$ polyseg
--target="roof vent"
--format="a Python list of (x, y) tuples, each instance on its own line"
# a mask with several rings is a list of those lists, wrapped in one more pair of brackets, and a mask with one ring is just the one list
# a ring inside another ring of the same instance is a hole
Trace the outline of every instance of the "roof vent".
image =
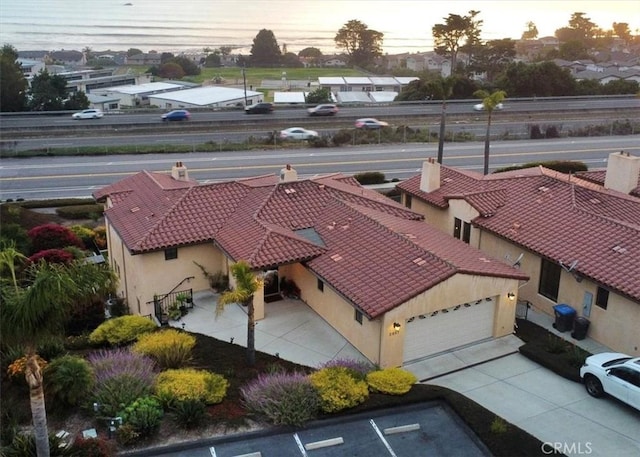
[(335, 254), (330, 257), (330, 258), (336, 262), (337, 262), (343, 259), (343, 257), (342, 256), (338, 254)]
[(596, 198), (593, 198), (589, 200), (590, 202), (594, 204), (598, 204), (602, 202), (600, 200)]
[(479, 260), (486, 263), (490, 263), (491, 261), (491, 260), (484, 257), (480, 257)]
[(421, 266), (425, 264), (426, 264), (426, 260), (420, 257), (419, 257), (413, 260), (414, 265), (415, 264)]
[(136, 206), (136, 207), (131, 208), (130, 211), (133, 213), (137, 212), (141, 209), (140, 208)]
[(614, 251), (621, 254), (625, 254), (629, 251), (626, 248), (618, 245), (617, 245), (612, 248), (613, 250)]
[(541, 186), (537, 189), (542, 192), (547, 192), (549, 189), (550, 188), (543, 186)]
[(292, 188), (288, 188), (284, 190), (286, 194), (292, 194), (296, 193), (296, 190)]

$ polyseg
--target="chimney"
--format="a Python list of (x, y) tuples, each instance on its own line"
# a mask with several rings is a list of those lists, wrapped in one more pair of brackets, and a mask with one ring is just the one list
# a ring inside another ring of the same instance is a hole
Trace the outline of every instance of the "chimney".
[(420, 184), (420, 190), (424, 192), (431, 192), (436, 190), (440, 188), (441, 172), (441, 166), (434, 158), (429, 158), (427, 161), (423, 162)]
[(283, 183), (284, 182), (288, 182), (297, 181), (298, 178), (296, 170), (292, 168), (290, 164), (287, 164), (285, 168), (281, 169), (279, 182)]
[(171, 174), (172, 178), (176, 180), (183, 181), (187, 181), (189, 180), (186, 166), (184, 166), (182, 162), (176, 162), (176, 164), (172, 167)]
[(631, 156), (628, 152), (621, 151), (618, 153), (611, 153), (608, 158), (608, 161), (604, 186), (605, 188), (615, 190), (623, 193), (628, 194), (639, 185), (640, 165), (640, 157)]

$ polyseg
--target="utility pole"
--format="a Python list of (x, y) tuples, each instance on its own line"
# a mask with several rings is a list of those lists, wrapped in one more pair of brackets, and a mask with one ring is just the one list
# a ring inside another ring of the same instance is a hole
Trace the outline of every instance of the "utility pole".
[(245, 108), (247, 105), (247, 97), (246, 78), (246, 72), (245, 65), (243, 62), (242, 73), (243, 78), (244, 94), (244, 100)]

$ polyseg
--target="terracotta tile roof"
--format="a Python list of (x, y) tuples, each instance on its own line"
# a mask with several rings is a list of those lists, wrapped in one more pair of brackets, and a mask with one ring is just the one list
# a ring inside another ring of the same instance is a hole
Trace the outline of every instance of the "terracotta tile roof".
[[(636, 301), (640, 301), (640, 210), (640, 200), (564, 174), (541, 168), (473, 177), (467, 174), (461, 175), (446, 167), (441, 167), (442, 187), (429, 195), (419, 190), (420, 176), (414, 176), (397, 187), (438, 207), (446, 206), (450, 198), (465, 199), (482, 214), (472, 221), (477, 226), (524, 247), (548, 259), (567, 264), (578, 261), (574, 272), (591, 279)], [(483, 193), (487, 194), (483, 200), (479, 195)], [(447, 182), (446, 177), (455, 178)]]
[[(601, 186), (604, 186), (606, 175), (606, 168), (601, 170), (592, 170), (581, 172), (576, 173), (576, 175), (583, 179), (597, 184)], [(640, 197), (640, 185), (630, 191), (629, 194), (636, 197)], [(637, 180), (640, 184), (640, 175)]]
[[(113, 228), (119, 233), (128, 249), (135, 254), (209, 241), (216, 244), (233, 260), (246, 260), (256, 269), (270, 268), (287, 263), (302, 262), (319, 277), (372, 319), (458, 273), (526, 279), (519, 271), (486, 256), (465, 244), (441, 234), (422, 222), (423, 217), (374, 191), (363, 188), (352, 178), (339, 174), (279, 184), (274, 176), (203, 185), (173, 181), (171, 176), (142, 172), (94, 193), (97, 199), (110, 199), (113, 205), (105, 214)], [(502, 191), (497, 191), (487, 198), (479, 195), (477, 204), (492, 208), (500, 201)]]

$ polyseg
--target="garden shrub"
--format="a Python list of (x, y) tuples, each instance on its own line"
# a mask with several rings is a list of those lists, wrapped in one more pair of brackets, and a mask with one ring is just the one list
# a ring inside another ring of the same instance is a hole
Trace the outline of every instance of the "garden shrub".
[(364, 361), (346, 358), (342, 359), (338, 358), (324, 363), (319, 366), (319, 369), (333, 367), (345, 367), (353, 377), (359, 380), (366, 380), (366, 376), (376, 368), (371, 363)]
[(76, 224), (71, 226), (70, 229), (83, 243), (87, 247), (92, 246), (95, 235), (93, 229), (83, 225)]
[(151, 393), (157, 376), (155, 369), (155, 362), (149, 357), (122, 349), (107, 351), (100, 351), (90, 354), (87, 358), (93, 369), (95, 377), (95, 388), (92, 400), (100, 405), (99, 415), (106, 416), (115, 416), (119, 410), (132, 402), (137, 398)]
[(343, 129), (337, 132), (333, 135), (332, 139), (333, 145), (340, 146), (351, 143), (353, 140), (353, 133), (351, 130)]
[(566, 352), (568, 346), (567, 342), (563, 339), (554, 335), (548, 335), (545, 344), (545, 350), (550, 353), (554, 354), (558, 354)]
[(497, 434), (503, 434), (507, 432), (508, 430), (508, 423), (503, 419), (499, 417), (495, 417), (491, 424), (491, 425), (490, 429), (492, 433)]
[(372, 372), (367, 375), (366, 379), (369, 386), (372, 391), (386, 394), (397, 395), (402, 395), (406, 393), (411, 389), (412, 385), (416, 383), (417, 379), (413, 374), (400, 368), (388, 368)]
[(365, 185), (377, 184), (381, 184), (385, 182), (385, 177), (384, 173), (378, 172), (365, 172), (359, 173), (354, 175), (354, 177), (360, 184)]
[(193, 399), (187, 399), (189, 400), (177, 401), (170, 407), (172, 416), (176, 424), (180, 427), (188, 430), (196, 428), (203, 424), (207, 420), (208, 414), (205, 405), (202, 401)]
[(89, 339), (92, 344), (103, 344), (107, 343), (113, 346), (124, 345), (132, 342), (136, 340), (143, 334), (151, 332), (157, 329), (156, 325), (153, 321), (146, 317), (135, 315), (127, 315), (108, 320), (103, 323), (91, 333)]
[(38, 355), (47, 360), (51, 360), (55, 358), (65, 354), (66, 352), (64, 345), (64, 340), (60, 337), (52, 335), (41, 340), (38, 344), (36, 351)]
[(318, 391), (321, 398), (321, 409), (325, 412), (330, 413), (353, 407), (361, 403), (367, 399), (369, 393), (367, 384), (363, 381), (357, 380), (352, 376), (347, 368), (341, 367), (332, 367), (328, 368), (324, 368), (313, 373), (309, 376), (312, 384)]
[(164, 413), (160, 403), (154, 398), (150, 396), (145, 396), (135, 400), (122, 411), (118, 415), (122, 417), (123, 423), (130, 425), (141, 438), (147, 438), (153, 436), (158, 430), (161, 424)]
[(78, 456), (87, 457), (111, 457), (116, 455), (116, 446), (110, 441), (99, 438), (84, 438), (80, 436), (73, 441), (70, 447), (73, 454)]
[[(20, 433), (15, 435), (13, 440), (9, 446), (3, 447), (2, 452), (2, 457), (29, 457), (37, 455), (36, 450), (35, 436), (31, 433)], [(50, 452), (49, 457), (71, 457), (77, 455), (66, 445), (62, 439), (51, 433), (49, 436), (49, 444)]]
[(66, 406), (78, 406), (84, 399), (88, 397), (93, 388), (94, 379), (92, 370), (90, 364), (84, 359), (80, 357), (69, 355), (64, 355), (53, 360), (46, 368), (44, 378), (46, 385), (45, 392), (49, 395), (57, 402)]
[(56, 213), (57, 215), (66, 219), (76, 220), (81, 219), (88, 219), (97, 220), (102, 216), (104, 209), (102, 204), (93, 203), (95, 204), (90, 204), (70, 206), (65, 206), (56, 208)]
[(93, 228), (94, 236), (93, 241), (95, 242), (96, 246), (100, 249), (106, 249), (107, 247), (106, 228), (105, 226), (99, 226), (94, 229)]
[(80, 248), (84, 248), (81, 240), (68, 228), (57, 224), (51, 223), (38, 226), (33, 228), (27, 232), (32, 244), (32, 253), (36, 253), (48, 249), (61, 249), (68, 246), (76, 246)]
[(156, 394), (170, 404), (176, 401), (195, 400), (199, 400), (209, 405), (219, 403), (223, 400), (226, 394), (229, 383), (223, 376), (203, 370), (189, 369), (170, 369), (159, 374), (157, 380), (155, 388)]
[(47, 249), (38, 252), (30, 256), (29, 259), (32, 263), (37, 263), (41, 260), (51, 263), (62, 264), (67, 265), (73, 262), (75, 256), (68, 251), (61, 249)]
[(166, 369), (179, 368), (185, 365), (191, 360), (192, 354), (192, 350), (196, 343), (195, 337), (187, 333), (172, 329), (168, 329), (142, 335), (134, 345), (132, 349), (134, 351), (152, 357), (161, 369)]
[(244, 405), (250, 412), (265, 417), (272, 423), (276, 425), (288, 425), (299, 426), (316, 417), (320, 409), (320, 400), (319, 393), (312, 384), (308, 376), (302, 373), (275, 372), (270, 374), (262, 374), (239, 390)]
[(140, 435), (131, 424), (124, 424), (118, 428), (116, 434), (116, 439), (119, 444), (123, 446), (128, 446), (136, 443)]

